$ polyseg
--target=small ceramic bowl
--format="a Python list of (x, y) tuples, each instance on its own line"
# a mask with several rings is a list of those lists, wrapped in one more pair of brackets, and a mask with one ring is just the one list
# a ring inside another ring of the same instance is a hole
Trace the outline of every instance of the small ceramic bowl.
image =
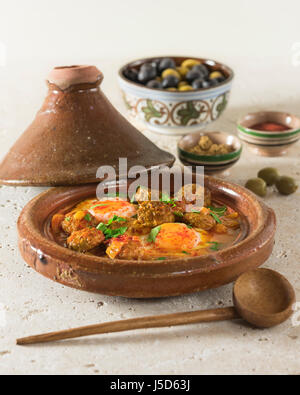
[[(119, 70), (119, 82), (125, 103), (130, 113), (134, 118), (143, 122), (147, 128), (155, 132), (168, 135), (182, 135), (187, 133), (196, 131), (205, 126), (218, 119), (225, 109), (227, 105), (234, 75), (233, 71), (227, 66), (221, 63), (211, 60), (199, 58), (191, 58), (198, 60), (206, 65), (212, 70), (219, 70), (226, 76), (226, 80), (215, 87), (182, 92), (177, 91), (173, 92), (165, 90), (148, 88), (140, 84), (131, 81), (126, 78), (123, 73), (129, 68), (138, 70), (143, 64), (160, 58), (158, 57), (138, 60), (125, 65)], [(179, 57), (171, 56), (178, 66), (188, 57)]]
[[(290, 147), (300, 139), (300, 118), (291, 114), (282, 112), (266, 111), (260, 111), (262, 112), (250, 113), (240, 120), (237, 127), (238, 129), (238, 134), (241, 140), (243, 140), (251, 151), (258, 155), (272, 157), (285, 155)], [(285, 131), (261, 131), (253, 129), (253, 126), (265, 122), (272, 122), (287, 126)]]
[[(210, 174), (217, 174), (223, 172), (234, 165), (240, 158), (242, 151), (242, 145), (239, 139), (235, 136), (227, 134), (223, 132), (209, 132), (205, 133), (199, 132), (184, 136), (178, 143), (178, 154), (179, 158), (184, 165), (191, 166), (204, 166), (205, 173)], [(208, 136), (215, 144), (225, 144), (234, 148), (234, 151), (227, 154), (210, 156), (191, 153), (190, 150), (192, 147), (196, 146), (201, 137), (202, 136)]]

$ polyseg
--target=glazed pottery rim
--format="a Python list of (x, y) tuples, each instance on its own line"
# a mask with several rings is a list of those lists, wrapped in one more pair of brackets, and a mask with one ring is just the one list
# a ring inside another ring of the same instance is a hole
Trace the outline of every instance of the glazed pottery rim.
[[(177, 56), (179, 55), (174, 56), (168, 55), (170, 56), (159, 56), (139, 59), (129, 62), (121, 67), (119, 70), (118, 75), (121, 80), (130, 86), (134, 87), (139, 88), (144, 92), (155, 93), (163, 93), (170, 97), (175, 94), (178, 95), (182, 95), (185, 97), (191, 96), (193, 94), (198, 93), (198, 94), (202, 93), (213, 92), (219, 88), (224, 87), (233, 81), (235, 74), (232, 68), (231, 68), (225, 64), (209, 58), (201, 58), (193, 57)], [(129, 67), (134, 65), (139, 66), (147, 62), (152, 61), (156, 59), (163, 59), (167, 57), (174, 59), (179, 59), (183, 58), (197, 60), (205, 64), (209, 62), (214, 64), (225, 70), (229, 74), (228, 78), (216, 86), (207, 88), (195, 89), (191, 91), (169, 91), (162, 89), (158, 89), (150, 88), (138, 83), (131, 81), (125, 77), (123, 73), (125, 69)]]
[[(39, 204), (59, 195), (67, 194), (63, 201), (65, 205), (72, 200), (71, 195), (79, 191), (86, 189), (85, 199), (93, 195), (91, 191), (95, 188), (95, 184), (92, 184), (80, 186), (52, 188), (38, 195), (27, 204), (23, 210), (18, 220), (19, 237), (29, 243), (32, 250), (39, 251), (41, 254), (50, 255), (55, 259), (62, 260), (69, 259), (72, 265), (84, 271), (105, 272), (113, 273), (122, 269), (124, 274), (133, 276), (144, 275), (145, 273), (134, 272), (134, 270), (148, 269), (147, 275), (154, 275), (161, 277), (173, 275), (173, 276), (197, 272), (206, 273), (222, 268), (227, 267), (239, 262), (243, 253), (254, 253), (257, 249), (257, 240), (261, 241), (258, 250), (267, 245), (274, 236), (276, 229), (276, 219), (274, 211), (266, 205), (251, 192), (239, 185), (211, 177), (205, 175), (205, 179), (219, 190), (223, 188), (225, 192), (231, 191), (235, 196), (242, 195), (251, 204), (252, 210), (256, 210), (256, 218), (261, 221), (245, 238), (230, 246), (217, 252), (197, 257), (182, 257), (174, 259), (167, 259), (162, 261), (154, 260), (139, 260), (141, 261), (117, 259), (112, 260), (107, 257), (101, 257), (93, 255), (88, 255), (74, 251), (60, 245), (46, 236), (44, 230), (38, 229), (34, 221), (35, 210)], [(48, 219), (58, 211), (63, 205), (56, 207), (43, 221), (43, 227)], [(214, 267), (205, 266), (205, 261), (210, 258), (215, 262)], [(154, 269), (162, 268), (164, 265), (169, 271), (155, 274)], [(268, 226), (273, 225), (270, 231), (266, 232), (266, 221), (268, 221)], [(175, 272), (170, 272), (171, 267), (177, 268)], [(24, 228), (28, 236), (24, 239)], [(225, 259), (231, 251), (230, 259)], [(178, 264), (182, 267), (181, 271), (178, 271)], [(72, 203), (76, 204), (76, 199)], [(129, 269), (128, 273), (125, 269)]]
[[(254, 136), (258, 137), (273, 138), (286, 138), (296, 134), (300, 132), (300, 126), (293, 128), (289, 128), (283, 131), (262, 131), (254, 129), (245, 125), (246, 119), (251, 116), (268, 115), (272, 116), (281, 115), (285, 117), (289, 117), (297, 119), (300, 125), (300, 117), (294, 114), (288, 112), (280, 111), (255, 111), (257, 112), (252, 112), (245, 115), (238, 121), (237, 126), (238, 130), (243, 133)], [(282, 124), (285, 126), (287, 125)]]
[(239, 133), (239, 137), (244, 143), (248, 142), (252, 144), (266, 146), (277, 146), (296, 143), (300, 138), (300, 133), (288, 138), (284, 139), (271, 139), (273, 140), (262, 138), (257, 138)]
[(269, 139), (285, 139), (291, 137), (300, 133), (300, 128), (293, 129), (287, 130), (285, 133), (284, 131), (278, 132), (263, 132), (257, 131), (257, 130), (245, 127), (239, 124), (238, 127), (239, 132), (255, 137)]
[[(177, 145), (178, 153), (182, 156), (187, 159), (192, 159), (201, 163), (209, 164), (213, 163), (224, 162), (224, 164), (228, 162), (229, 163), (234, 160), (239, 158), (241, 156), (243, 149), (243, 145), (239, 138), (235, 135), (228, 134), (224, 132), (196, 132), (184, 135), (178, 142)], [(232, 137), (234, 141), (237, 145), (237, 148), (233, 151), (227, 154), (215, 155), (199, 155), (188, 151), (182, 148), (183, 141), (191, 136), (197, 135), (205, 136), (209, 136), (215, 133), (217, 133), (227, 137)]]

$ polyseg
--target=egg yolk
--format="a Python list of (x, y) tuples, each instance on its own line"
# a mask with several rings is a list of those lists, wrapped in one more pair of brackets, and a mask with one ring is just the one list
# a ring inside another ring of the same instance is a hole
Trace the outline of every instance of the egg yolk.
[(129, 218), (133, 217), (136, 213), (136, 209), (134, 205), (126, 201), (120, 200), (106, 200), (102, 201), (99, 201), (92, 204), (88, 211), (100, 222), (107, 223), (111, 219), (112, 219), (116, 216), (124, 218)]
[(156, 247), (163, 250), (170, 251), (181, 251), (190, 250), (194, 248), (198, 245), (201, 240), (200, 234), (194, 230), (189, 228), (185, 224), (175, 223), (166, 223), (161, 226), (160, 231), (157, 236), (155, 242)]

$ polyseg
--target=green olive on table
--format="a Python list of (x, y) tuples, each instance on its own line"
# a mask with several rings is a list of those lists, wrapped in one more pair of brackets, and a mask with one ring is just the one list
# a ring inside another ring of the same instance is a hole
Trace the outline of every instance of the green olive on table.
[(289, 195), (295, 192), (298, 188), (298, 186), (293, 178), (288, 176), (282, 176), (280, 177), (279, 177), (276, 183), (276, 187), (279, 192), (280, 193), (284, 195)]
[(266, 196), (267, 192), (267, 185), (265, 181), (263, 179), (259, 178), (253, 178), (248, 180), (245, 186), (246, 186), (246, 188), (250, 190), (259, 196), (263, 197)]
[(275, 168), (270, 167), (262, 169), (258, 173), (258, 178), (260, 178), (264, 180), (268, 186), (272, 186), (272, 185), (276, 184), (277, 180), (278, 180), (279, 176), (278, 170)]

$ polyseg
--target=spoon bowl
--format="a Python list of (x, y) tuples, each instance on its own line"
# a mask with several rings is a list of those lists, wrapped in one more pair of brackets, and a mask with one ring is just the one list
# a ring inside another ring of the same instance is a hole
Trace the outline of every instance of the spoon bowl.
[(244, 318), (249, 323), (259, 328), (268, 328), (280, 324), (289, 318), (293, 312), (293, 305), (296, 299), (294, 289), (285, 277), (278, 273), (272, 270), (263, 268), (250, 271), (243, 274), (239, 277), (234, 286), (233, 293), (233, 298), (235, 307), (240, 316)]

